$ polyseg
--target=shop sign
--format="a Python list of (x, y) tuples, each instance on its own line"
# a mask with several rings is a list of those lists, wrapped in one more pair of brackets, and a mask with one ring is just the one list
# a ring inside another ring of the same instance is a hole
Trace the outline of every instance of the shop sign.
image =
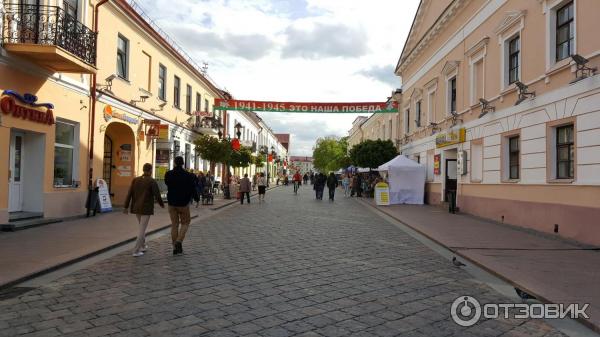
[(168, 140), (169, 138), (169, 125), (162, 125), (162, 124), (158, 126), (158, 139), (163, 140)]
[(441, 133), (436, 136), (436, 147), (439, 148), (451, 145), (460, 143), (465, 142), (466, 136), (466, 128), (461, 128), (456, 131), (450, 131), (446, 133)]
[(439, 154), (435, 155), (434, 156), (434, 161), (433, 165), (434, 169), (434, 175), (440, 175), (441, 173), (441, 155)]
[(143, 124), (150, 125), (160, 125), (160, 120), (156, 119), (144, 119), (143, 122)]
[(376, 205), (379, 205), (386, 206), (390, 204), (389, 199), (389, 185), (384, 182), (380, 182), (375, 185), (375, 197)]
[[(54, 105), (47, 103), (37, 103), (37, 96), (30, 94), (21, 95), (11, 90), (5, 90), (2, 94), (3, 97), (0, 100), (0, 109), (4, 115), (11, 115), (16, 118), (19, 118), (42, 124), (52, 125), (56, 123), (53, 114)], [(45, 107), (46, 111), (38, 110)]]
[(193, 114), (193, 115), (201, 117), (213, 117), (213, 115), (211, 111), (195, 111)]
[(251, 101), (245, 100), (230, 100), (215, 98), (215, 110), (222, 110), (258, 111), (279, 112), (314, 113), (394, 113), (398, 112), (398, 103), (394, 101), (382, 102), (322, 103), (306, 102), (302, 103), (292, 102)]
[(168, 166), (169, 161), (170, 157), (170, 154), (168, 149), (157, 149), (156, 152), (156, 163), (157, 165), (161, 164), (165, 164)]
[(119, 119), (126, 122), (130, 124), (136, 125), (139, 123), (139, 119), (132, 117), (129, 116), (124, 113), (116, 112), (118, 111), (113, 110), (112, 106), (108, 105), (106, 105), (104, 109), (104, 118), (107, 122), (111, 120), (113, 118)]
[(112, 211), (112, 206), (110, 197), (108, 187), (106, 183), (103, 179), (97, 179), (96, 184), (98, 188), (98, 193), (100, 205), (100, 211), (101, 213), (108, 212)]

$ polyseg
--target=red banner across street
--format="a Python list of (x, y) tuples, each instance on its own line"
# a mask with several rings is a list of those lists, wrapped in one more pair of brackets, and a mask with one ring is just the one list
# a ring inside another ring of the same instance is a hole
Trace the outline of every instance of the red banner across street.
[(217, 98), (215, 101), (215, 110), (234, 110), (257, 111), (282, 112), (307, 113), (391, 113), (398, 112), (398, 105), (396, 101), (384, 102), (369, 102), (335, 103), (299, 102), (281, 102), (263, 101), (233, 100), (221, 99)]

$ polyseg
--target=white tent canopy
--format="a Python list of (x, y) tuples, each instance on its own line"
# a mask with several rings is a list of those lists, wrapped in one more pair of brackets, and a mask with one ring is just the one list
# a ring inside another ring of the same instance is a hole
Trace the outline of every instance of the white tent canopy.
[(398, 155), (397, 157), (379, 167), (376, 171), (387, 171), (390, 190), (390, 204), (423, 204), (424, 200), (424, 193), (426, 173), (426, 168), (418, 163), (409, 159), (403, 155)]

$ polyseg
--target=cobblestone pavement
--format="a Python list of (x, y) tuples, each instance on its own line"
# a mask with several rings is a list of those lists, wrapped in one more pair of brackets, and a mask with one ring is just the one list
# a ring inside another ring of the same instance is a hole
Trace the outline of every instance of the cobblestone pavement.
[(0, 301), (0, 336), (103, 336), (348, 336), (563, 336), (541, 320), (485, 319), (469, 329), (454, 324), (449, 315), (451, 303), (460, 295), (471, 295), (483, 302), (507, 301), (492, 289), (471, 279), (469, 275), (357, 202), (339, 195), (335, 203), (314, 200), (311, 188), (303, 186), (298, 196), (294, 196), (291, 188), (281, 188), (268, 192), (267, 202), (263, 204), (237, 205), (205, 221), (194, 222), (184, 245), (184, 255), (173, 257), (168, 236), (154, 240), (145, 256), (136, 259), (124, 253), (90, 266), (18, 297)]

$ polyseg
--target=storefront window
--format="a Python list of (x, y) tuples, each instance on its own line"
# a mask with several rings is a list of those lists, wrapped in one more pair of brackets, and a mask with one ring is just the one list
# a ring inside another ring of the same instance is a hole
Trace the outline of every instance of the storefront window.
[(75, 144), (74, 145), (75, 137), (75, 125), (64, 122), (58, 121), (56, 123), (55, 140), (54, 171), (54, 186), (69, 186), (73, 185), (73, 167)]

